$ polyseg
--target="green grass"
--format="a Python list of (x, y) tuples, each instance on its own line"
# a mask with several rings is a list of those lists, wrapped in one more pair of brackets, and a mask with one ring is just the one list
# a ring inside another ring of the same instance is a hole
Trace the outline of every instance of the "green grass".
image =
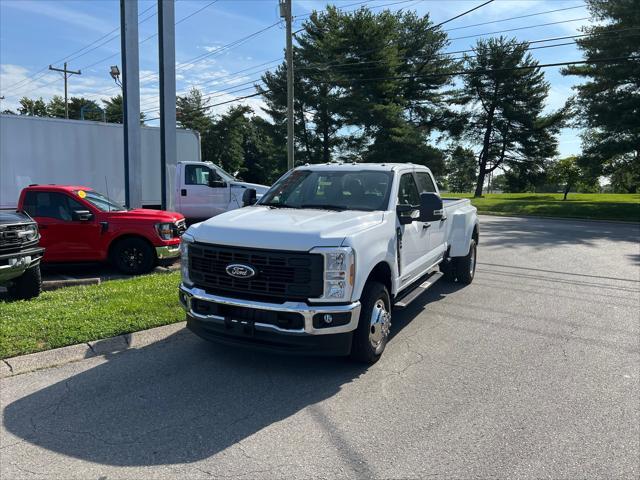
[(528, 215), (603, 220), (611, 220), (640, 222), (640, 194), (578, 194), (570, 193), (566, 201), (562, 201), (563, 194), (537, 194), (525, 193), (523, 194), (485, 194), (483, 198), (474, 199), (472, 194), (446, 194), (445, 197), (461, 197), (470, 198), (480, 213), (487, 213), (501, 215)]
[(153, 274), (122, 280), (109, 281), (98, 285), (71, 287), (49, 292), (43, 292), (38, 298), (28, 301), (0, 302), (0, 359), (109, 337), (181, 321), (185, 318), (178, 301), (179, 271), (166, 274)]

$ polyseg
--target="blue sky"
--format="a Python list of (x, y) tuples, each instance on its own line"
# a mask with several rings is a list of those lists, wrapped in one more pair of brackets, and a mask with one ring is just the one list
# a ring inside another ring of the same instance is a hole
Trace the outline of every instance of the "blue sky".
[[(110, 65), (120, 64), (120, 45), (119, 28), (119, 0), (0, 0), (0, 81), (1, 109), (15, 108), (21, 96), (49, 98), (55, 94), (63, 95), (63, 82), (60, 74), (46, 70), (51, 62), (60, 67), (65, 58), (69, 58), (69, 68), (82, 70), (82, 76), (71, 76), (69, 94), (98, 100), (117, 94), (119, 89), (108, 74)], [(176, 20), (186, 19), (176, 26), (177, 89), (179, 94), (194, 85), (212, 95), (211, 102), (218, 103), (255, 92), (248, 82), (259, 78), (262, 71), (277, 64), (268, 62), (282, 58), (285, 39), (284, 26), (268, 27), (279, 21), (278, 0), (177, 0), (176, 5)], [(520, 29), (504, 33), (524, 41), (579, 34), (579, 28), (587, 23), (589, 14), (582, 0), (498, 0), (446, 25), (451, 41), (448, 51), (468, 49), (481, 34), (510, 29)], [(331, 1), (293, 0), (294, 27), (300, 28), (305, 15), (330, 3), (351, 11), (362, 3), (376, 11), (383, 10), (375, 6), (384, 5), (391, 10), (408, 9), (430, 15), (435, 22), (443, 21), (479, 4), (482, 0), (376, 0), (372, 1), (340, 0)], [(139, 0), (140, 44), (141, 107), (149, 119), (157, 116), (158, 68), (157, 37), (147, 38), (157, 33), (156, 0)], [(575, 78), (561, 76), (557, 67), (544, 70), (551, 87), (548, 109), (559, 108), (570, 95)], [(544, 63), (581, 60), (581, 53), (573, 44), (531, 51), (535, 58)], [(560, 155), (569, 155), (580, 151), (579, 131), (566, 128), (560, 138)], [(219, 51), (220, 47), (263, 29), (267, 30), (231, 48)], [(261, 100), (257, 97), (243, 101), (260, 113)], [(560, 9), (564, 10), (507, 21), (499, 20)], [(229, 106), (225, 105), (214, 109), (219, 113)], [(485, 22), (497, 22), (479, 26), (472, 25)], [(89, 48), (79, 50), (95, 41)]]

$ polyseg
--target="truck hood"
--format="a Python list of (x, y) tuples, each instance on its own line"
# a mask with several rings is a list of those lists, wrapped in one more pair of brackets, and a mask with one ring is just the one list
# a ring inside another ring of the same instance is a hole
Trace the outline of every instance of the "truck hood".
[(235, 181), (230, 185), (233, 187), (252, 188), (256, 190), (256, 193), (258, 197), (259, 197), (267, 191), (270, 187), (258, 184), (249, 183), (245, 182)]
[(164, 210), (144, 209), (140, 208), (126, 211), (103, 212), (108, 216), (109, 221), (118, 222), (138, 222), (161, 223), (172, 223), (185, 217), (181, 214), (176, 212), (162, 211)]
[(340, 246), (345, 237), (383, 221), (383, 212), (345, 211), (331, 211), (315, 209), (298, 209), (276, 208), (261, 206), (252, 206), (227, 212), (190, 227), (188, 232), (198, 242), (256, 248), (307, 251), (314, 247), (327, 246)]

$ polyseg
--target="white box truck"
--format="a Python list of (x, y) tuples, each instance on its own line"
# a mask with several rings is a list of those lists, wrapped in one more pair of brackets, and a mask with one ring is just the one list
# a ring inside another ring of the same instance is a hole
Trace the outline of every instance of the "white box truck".
[[(89, 121), (56, 119), (14, 115), (0, 115), (0, 209), (15, 209), (21, 189), (31, 184), (83, 185), (101, 191), (117, 202), (125, 203), (124, 170), (123, 125)], [(161, 204), (160, 173), (160, 129), (156, 127), (141, 127), (142, 178), (142, 204), (146, 207), (157, 207)], [(178, 161), (201, 161), (201, 154), (199, 133), (189, 130), (177, 129), (177, 143)], [(175, 209), (175, 186), (176, 164), (167, 165), (167, 209)]]

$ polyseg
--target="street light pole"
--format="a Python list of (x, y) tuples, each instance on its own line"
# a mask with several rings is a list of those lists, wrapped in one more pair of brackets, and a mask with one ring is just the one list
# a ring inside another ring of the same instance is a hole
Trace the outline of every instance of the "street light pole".
[(294, 139), (294, 83), (292, 33), (292, 0), (281, 0), (280, 7), (280, 15), (285, 18), (286, 26), (286, 52), (287, 74), (287, 162), (289, 170), (294, 168), (294, 148), (295, 144)]

